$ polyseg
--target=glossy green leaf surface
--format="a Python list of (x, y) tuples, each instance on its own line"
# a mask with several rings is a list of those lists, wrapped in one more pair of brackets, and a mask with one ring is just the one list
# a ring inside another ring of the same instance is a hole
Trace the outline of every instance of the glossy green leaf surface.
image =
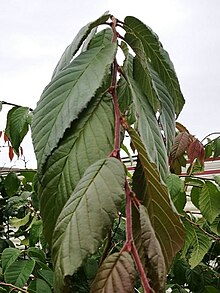
[(106, 258), (106, 259), (101, 266), (94, 281), (92, 286), (91, 293), (103, 293), (107, 292), (118, 293), (130, 293), (134, 292), (135, 269), (134, 266), (133, 261), (130, 255), (126, 251), (121, 253), (115, 253)]
[(42, 172), (42, 168), (47, 158), (51, 153), (65, 133), (66, 129), (70, 127), (72, 122), (77, 119), (82, 111), (94, 95), (98, 88), (102, 85), (104, 78), (108, 72), (115, 56), (116, 48), (116, 44), (111, 44), (108, 46), (97, 47), (82, 53), (74, 59), (68, 67), (64, 70), (46, 87), (34, 112), (32, 126), (32, 134), (33, 142), (38, 164), (38, 170)]
[(8, 137), (9, 138), (13, 148), (18, 155), (19, 153), (19, 149), (20, 145), (28, 131), (28, 120), (29, 108), (25, 107), (13, 107), (8, 113), (7, 117), (7, 121), (6, 128), (5, 132)]
[(207, 235), (203, 233), (203, 231), (194, 225), (186, 221), (184, 221), (184, 225), (186, 229), (186, 236), (185, 243), (183, 249), (183, 256), (189, 250), (187, 249), (193, 248), (190, 256), (189, 263), (190, 264), (192, 268), (196, 267), (202, 260), (205, 255), (208, 251), (211, 245), (211, 240)]
[(131, 16), (127, 16), (124, 21), (124, 29), (126, 30), (125, 39), (137, 55), (140, 61), (145, 60), (149, 61), (153, 68), (158, 74), (160, 78), (166, 86), (168, 91), (171, 95), (173, 97), (173, 101), (175, 105), (175, 111), (178, 116), (184, 104), (184, 99), (182, 95), (177, 77), (172, 63), (167, 52), (163, 48), (159, 40), (157, 35), (146, 25), (136, 18)]
[(6, 282), (14, 285), (21, 288), (24, 286), (28, 279), (34, 268), (35, 262), (34, 260), (18, 260), (14, 262), (6, 269), (4, 277)]
[(53, 75), (52, 79), (55, 78), (58, 73), (62, 70), (69, 65), (72, 59), (78, 50), (93, 28), (97, 27), (99, 25), (104, 23), (108, 20), (110, 15), (107, 13), (101, 16), (101, 17), (94, 21), (89, 23), (80, 29), (80, 30), (70, 45), (66, 48), (61, 57), (53, 73)]
[(134, 145), (138, 152), (139, 158), (141, 165), (140, 164), (141, 169), (137, 176), (134, 175), (133, 182), (133, 187), (134, 191), (138, 197), (144, 204), (147, 208), (152, 225), (155, 231), (156, 236), (159, 241), (162, 250), (166, 265), (166, 269), (168, 270), (174, 256), (182, 247), (184, 239), (184, 230), (177, 215), (172, 209), (167, 188), (161, 181), (156, 165), (150, 161), (146, 153), (144, 146), (136, 132), (130, 127), (128, 131), (131, 137), (133, 145)]
[(104, 96), (101, 94), (93, 98), (87, 108), (81, 114), (78, 120), (72, 124), (71, 129), (67, 132), (57, 148), (50, 157), (46, 165), (46, 171), (42, 178), (39, 192), (40, 196), (41, 213), (44, 224), (44, 230), (47, 241), (50, 243), (55, 224), (60, 212), (87, 168), (96, 161), (107, 157), (112, 152), (114, 141), (114, 116), (112, 103), (110, 95), (106, 94)]
[(55, 284), (56, 292), (61, 292), (64, 284), (64, 276), (71, 275), (81, 266), (83, 261), (87, 256), (96, 252), (111, 226), (118, 207), (123, 199), (124, 191), (125, 174), (123, 164), (114, 158), (108, 158), (103, 160), (99, 160), (88, 168), (64, 207), (57, 221), (53, 236), (52, 256), (55, 267)]

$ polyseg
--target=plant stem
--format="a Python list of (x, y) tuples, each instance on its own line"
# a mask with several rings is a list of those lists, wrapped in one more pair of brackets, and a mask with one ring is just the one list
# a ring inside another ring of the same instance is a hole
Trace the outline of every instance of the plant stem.
[(20, 288), (14, 285), (8, 283), (0, 282), (0, 285), (2, 285), (10, 287), (17, 290), (21, 292), (27, 293), (29, 292), (25, 289)]
[[(23, 106), (19, 105), (16, 104), (3, 101), (1, 101), (2, 106), (3, 105), (7, 105), (15, 107), (21, 107)], [(33, 111), (33, 109), (29, 108), (30, 111)]]

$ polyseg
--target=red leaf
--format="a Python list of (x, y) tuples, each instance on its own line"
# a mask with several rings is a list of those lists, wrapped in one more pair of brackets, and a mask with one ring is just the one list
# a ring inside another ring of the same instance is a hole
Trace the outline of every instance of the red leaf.
[(9, 157), (11, 162), (14, 156), (14, 154), (12, 146), (9, 146)]
[(5, 142), (9, 141), (8, 137), (4, 131), (4, 140)]
[(171, 160), (172, 161), (176, 159), (182, 155), (187, 149), (189, 143), (191, 139), (191, 135), (189, 133), (185, 132), (181, 132), (175, 137), (173, 146), (172, 146), (170, 154)]
[(2, 135), (2, 131), (0, 131), (0, 138)]
[(190, 163), (192, 163), (197, 157), (202, 165), (204, 162), (204, 157), (205, 153), (204, 148), (202, 144), (198, 139), (195, 139), (189, 144), (187, 152), (189, 159)]

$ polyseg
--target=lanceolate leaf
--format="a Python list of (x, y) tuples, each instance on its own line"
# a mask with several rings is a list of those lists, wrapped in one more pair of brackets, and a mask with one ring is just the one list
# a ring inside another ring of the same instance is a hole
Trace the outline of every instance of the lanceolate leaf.
[(72, 274), (81, 266), (83, 261), (87, 256), (96, 252), (111, 226), (118, 207), (122, 200), (124, 193), (123, 189), (125, 180), (125, 174), (123, 164), (115, 158), (108, 158), (103, 160), (100, 160), (88, 168), (64, 207), (58, 219), (53, 236), (52, 256), (55, 267), (55, 283), (56, 292), (61, 292), (64, 285), (64, 277)]
[(28, 131), (28, 124), (27, 120), (28, 120), (29, 109), (26, 107), (14, 107), (8, 112), (7, 119), (7, 123), (5, 132), (11, 143), (16, 153), (19, 154), (19, 149), (20, 145)]
[(109, 94), (100, 94), (93, 98), (86, 109), (80, 114), (79, 119), (74, 122), (61, 141), (57, 149), (52, 154), (48, 160), (45, 167), (46, 170), (41, 180), (41, 184), (39, 192), (40, 196), (41, 214), (43, 219), (45, 236), (48, 242), (50, 243), (55, 224), (58, 216), (66, 202), (75, 188), (78, 182), (88, 167), (100, 159), (106, 158), (113, 148), (114, 140), (114, 116), (111, 98)]
[(137, 115), (138, 129), (149, 158), (152, 162), (156, 163), (157, 167), (160, 172), (161, 177), (164, 183), (168, 174), (168, 165), (167, 154), (164, 142), (162, 136), (160, 128), (154, 112), (147, 99), (141, 91), (134, 80), (130, 77), (127, 77), (133, 98), (135, 106), (135, 110), (137, 111)]
[(206, 219), (211, 223), (212, 223), (217, 216), (220, 215), (220, 191), (216, 186), (216, 185), (211, 182), (207, 181), (206, 181), (201, 191), (199, 198), (199, 207), (201, 212)]
[(186, 221), (184, 221), (184, 225), (186, 229), (186, 237), (185, 244), (183, 248), (183, 255), (187, 252), (189, 248), (193, 248), (192, 251), (189, 261), (190, 266), (193, 268), (199, 264), (202, 260), (205, 255), (208, 251), (212, 243), (211, 239), (201, 230), (194, 225)]
[(141, 165), (142, 171), (138, 176), (134, 176), (133, 183), (133, 187), (134, 191), (138, 197), (144, 204), (148, 211), (151, 222), (156, 234), (156, 236), (159, 241), (163, 254), (165, 260), (166, 266), (167, 272), (173, 259), (173, 258), (177, 251), (181, 249), (183, 243), (184, 237), (184, 230), (181, 224), (177, 215), (172, 210), (170, 201), (168, 191), (166, 187), (161, 181), (160, 176), (157, 169), (155, 164), (150, 161), (146, 153), (144, 146), (141, 141), (137, 133), (131, 128), (129, 128), (128, 131), (131, 137), (133, 145), (134, 145), (138, 152), (139, 158)]
[(145, 254), (147, 270), (147, 275), (150, 280), (150, 284), (153, 289), (157, 292), (164, 287), (166, 278), (166, 266), (163, 254), (161, 248), (160, 244), (156, 236), (146, 209), (142, 204), (139, 208), (140, 212), (141, 235), (144, 250)]
[(62, 70), (69, 65), (72, 59), (78, 50), (93, 28), (94, 28), (104, 23), (108, 20), (110, 15), (106, 12), (105, 14), (96, 20), (92, 22), (89, 23), (80, 29), (80, 30), (70, 45), (66, 48), (54, 70), (52, 79), (55, 78), (58, 73)]
[(175, 135), (175, 112), (173, 100), (166, 87), (163, 83), (156, 71), (153, 70), (152, 66), (149, 66), (154, 83), (157, 90), (158, 96), (161, 104), (160, 111), (159, 121), (160, 121), (164, 134), (165, 143), (167, 150), (168, 155), (170, 151), (174, 141)]
[(178, 116), (184, 104), (184, 99), (182, 95), (177, 77), (172, 63), (167, 52), (163, 48), (157, 36), (150, 28), (134, 17), (129, 16), (124, 19), (124, 28), (126, 31), (125, 37), (125, 41), (129, 44), (137, 55), (140, 61), (144, 59), (144, 60), (148, 60), (158, 74), (160, 78), (163, 82), (167, 88), (173, 99), (175, 106), (175, 111)]
[(113, 61), (116, 50), (116, 44), (109, 44), (111, 45), (94, 48), (82, 53), (64, 70), (49, 84), (43, 93), (37, 107), (34, 112), (32, 127), (32, 134), (33, 142), (38, 163), (38, 169), (41, 171), (46, 160), (63, 136), (66, 130), (79, 115), (94, 95), (97, 90), (102, 84), (104, 78), (110, 67), (110, 65)]
[(135, 270), (132, 258), (126, 251), (121, 253), (115, 253), (111, 255), (104, 261), (99, 270), (94, 281), (91, 289), (91, 293), (103, 293), (107, 292), (118, 293), (130, 293), (134, 292)]

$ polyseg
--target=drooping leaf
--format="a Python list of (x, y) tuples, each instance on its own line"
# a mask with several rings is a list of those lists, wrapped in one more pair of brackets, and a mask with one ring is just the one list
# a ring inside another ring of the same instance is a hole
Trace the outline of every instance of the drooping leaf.
[(123, 188), (125, 180), (125, 174), (123, 164), (114, 158), (108, 158), (103, 160), (99, 160), (88, 168), (76, 187), (73, 193), (64, 207), (57, 221), (53, 236), (52, 257), (55, 267), (55, 280), (57, 292), (62, 292), (65, 276), (71, 275), (81, 266), (83, 261), (88, 255), (96, 252), (111, 226), (118, 207), (122, 200), (124, 192)]
[(69, 65), (72, 59), (78, 50), (93, 28), (94, 28), (104, 23), (108, 20), (110, 15), (107, 13), (101, 16), (101, 17), (94, 21), (89, 23), (80, 29), (80, 30), (70, 45), (66, 48), (61, 57), (53, 73), (52, 79), (56, 77), (58, 73)]
[(4, 251), (2, 253), (1, 259), (3, 272), (14, 262), (16, 261), (21, 253), (21, 250), (11, 247), (4, 249)]
[(116, 49), (116, 44), (109, 44), (111, 45), (94, 48), (82, 53), (72, 61), (70, 65), (64, 70), (46, 87), (34, 112), (32, 127), (32, 137), (38, 164), (39, 171), (41, 171), (44, 164), (47, 158), (57, 145), (59, 141), (63, 136), (67, 128), (71, 127), (71, 123), (79, 117), (79, 115), (94, 95), (97, 90), (102, 84), (105, 77), (108, 72), (115, 55)]
[(134, 177), (133, 183), (133, 187), (134, 191), (138, 197), (144, 204), (148, 211), (151, 222), (162, 250), (166, 265), (166, 269), (168, 270), (174, 256), (181, 248), (183, 243), (184, 237), (184, 230), (177, 215), (172, 210), (168, 192), (167, 188), (161, 181), (159, 173), (155, 164), (150, 161), (146, 153), (144, 146), (141, 141), (139, 136), (132, 128), (128, 128), (128, 131), (131, 137), (133, 143), (138, 152), (139, 159), (141, 163), (141, 171), (138, 177)]
[(189, 133), (185, 132), (180, 132), (175, 138), (174, 143), (172, 147), (170, 153), (172, 161), (173, 160), (174, 160), (181, 156), (187, 149), (188, 145), (190, 141), (190, 137), (191, 137)]
[(107, 292), (118, 293), (130, 293), (134, 292), (135, 268), (131, 256), (125, 251), (121, 253), (115, 253), (106, 258), (106, 259), (101, 266), (98, 272), (94, 281), (91, 289), (91, 293), (103, 293)]
[(6, 177), (4, 182), (4, 186), (6, 191), (9, 196), (10, 196), (14, 195), (17, 191), (20, 185), (20, 181), (15, 172), (10, 172)]
[(191, 192), (190, 194), (192, 203), (199, 209), (200, 209), (199, 204), (199, 199), (201, 191), (201, 188), (199, 187), (193, 186), (192, 190), (191, 188)]
[(143, 94), (133, 78), (127, 75), (127, 78), (131, 91), (133, 99), (135, 106), (135, 110), (137, 113), (137, 118), (138, 130), (148, 155), (149, 159), (156, 164), (160, 173), (162, 179), (165, 183), (166, 178), (168, 174), (168, 162), (166, 149), (158, 122), (154, 112), (148, 101), (146, 96)]
[(183, 248), (183, 255), (187, 252), (189, 248), (192, 248), (192, 251), (190, 255), (189, 262), (189, 263), (191, 267), (192, 268), (196, 267), (202, 260), (205, 255), (208, 251), (211, 246), (212, 241), (211, 240), (204, 232), (195, 225), (192, 224), (187, 221), (184, 221), (184, 225), (186, 229), (186, 235), (185, 244)]
[(179, 176), (178, 176), (174, 174), (170, 174), (167, 179), (166, 183), (172, 200), (176, 208), (179, 213), (182, 213), (186, 203), (186, 195), (184, 191), (184, 184), (183, 180), (180, 179)]
[(204, 148), (202, 144), (198, 139), (194, 139), (189, 145), (187, 151), (187, 152), (189, 159), (190, 163), (191, 163), (197, 158), (199, 158), (201, 164), (204, 164), (204, 160), (205, 154)]
[(139, 208), (140, 214), (141, 234), (143, 249), (144, 247), (146, 261), (147, 271), (147, 275), (150, 280), (150, 284), (153, 289), (157, 292), (164, 288), (166, 277), (166, 266), (163, 254), (161, 248), (160, 244), (156, 236), (146, 209), (142, 204)]
[(211, 225), (210, 224), (210, 229), (215, 233), (220, 236), (220, 216), (218, 216), (218, 218), (217, 216)]
[(97, 47), (106, 46), (110, 44), (111, 44), (112, 39), (113, 35), (113, 33), (111, 29), (107, 28), (97, 33), (91, 40), (88, 46), (88, 49), (96, 48)]
[(158, 74), (160, 78), (166, 86), (168, 91), (171, 95), (173, 97), (173, 101), (175, 105), (175, 111), (178, 116), (185, 102), (181, 92), (178, 80), (172, 63), (167, 52), (163, 48), (156, 34), (147, 26), (139, 20), (131, 16), (127, 16), (124, 21), (124, 29), (126, 30), (125, 39), (137, 55), (140, 61), (147, 60), (151, 64), (153, 68)]
[(216, 217), (220, 214), (220, 191), (216, 186), (216, 185), (211, 182), (207, 181), (206, 181), (201, 191), (201, 193), (199, 197), (199, 205), (201, 212), (206, 219), (211, 223), (213, 222)]
[(31, 293), (52, 293), (52, 291), (49, 285), (43, 280), (38, 278), (36, 279), (35, 279), (31, 281), (29, 286), (28, 287), (28, 292)]
[(81, 114), (79, 118), (71, 127), (61, 141), (58, 147), (49, 158), (45, 168), (46, 170), (41, 180), (41, 184), (39, 192), (40, 196), (41, 214), (43, 219), (45, 236), (48, 242), (50, 243), (56, 221), (59, 214), (75, 187), (87, 168), (96, 161), (100, 159), (106, 158), (113, 148), (114, 140), (114, 115), (112, 103), (110, 95), (106, 94), (101, 94), (95, 96), (91, 101), (88, 106)]
[(158, 97), (160, 101), (161, 104), (159, 110), (160, 114), (159, 118), (162, 128), (164, 132), (164, 137), (165, 143), (167, 150), (168, 155), (170, 151), (174, 141), (175, 135), (175, 112), (173, 100), (166, 87), (163, 83), (156, 71), (150, 66), (149, 67), (153, 81), (157, 91)]
[(21, 288), (25, 285), (28, 279), (34, 268), (35, 262), (34, 260), (18, 260), (14, 262), (6, 269), (4, 276), (6, 282), (14, 285)]
[(43, 250), (40, 249), (36, 247), (29, 247), (27, 251), (28, 256), (32, 259), (37, 260), (35, 261), (39, 260), (44, 263), (46, 263), (46, 256)]
[(28, 124), (29, 126), (27, 119), (29, 111), (29, 108), (25, 107), (14, 107), (8, 112), (7, 117), (7, 122), (5, 132), (11, 143), (14, 150), (15, 150), (16, 154), (19, 154), (19, 149), (20, 145), (28, 131)]
[(26, 225), (29, 222), (30, 218), (31, 212), (27, 213), (24, 218), (20, 218), (12, 217), (9, 221), (10, 225), (13, 227), (20, 228), (18, 227)]

